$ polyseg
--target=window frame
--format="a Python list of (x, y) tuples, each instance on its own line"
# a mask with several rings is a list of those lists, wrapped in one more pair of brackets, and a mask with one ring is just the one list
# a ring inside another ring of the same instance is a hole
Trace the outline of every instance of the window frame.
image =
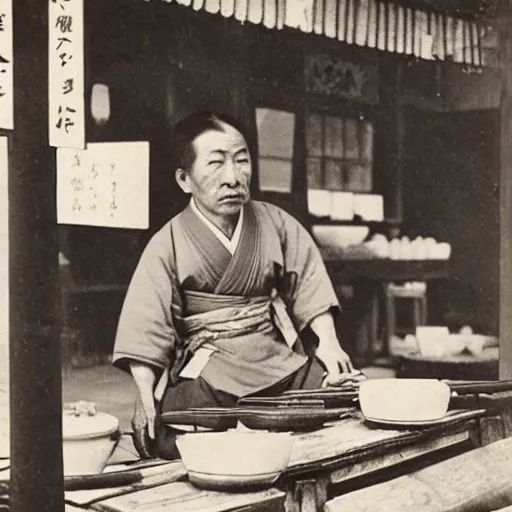
[[(303, 123), (305, 128), (303, 136), (303, 142), (305, 150), (305, 159), (304, 166), (306, 174), (306, 191), (309, 187), (308, 162), (310, 157), (308, 153), (307, 136), (306, 130), (309, 116), (314, 115), (321, 116), (322, 120), (322, 145), (325, 145), (325, 117), (332, 117), (345, 120), (350, 119), (363, 120), (371, 123), (373, 131), (372, 142), (371, 176), (372, 180), (372, 185), (370, 190), (366, 191), (358, 191), (345, 188), (346, 181), (344, 172), (343, 171), (344, 187), (341, 191), (365, 194), (371, 194), (375, 193), (375, 164), (376, 148), (377, 126), (377, 115), (373, 106), (369, 105), (340, 102), (329, 106), (318, 102), (310, 101), (304, 106), (303, 113)], [(321, 171), (323, 190), (332, 190), (326, 186), (326, 161), (334, 161), (340, 163), (344, 168), (347, 163), (369, 163), (361, 158), (355, 159), (344, 157), (340, 158), (325, 155), (323, 146), (321, 156), (314, 156), (311, 158), (318, 158), (321, 163)], [(345, 144), (345, 125), (343, 122), (343, 135)]]

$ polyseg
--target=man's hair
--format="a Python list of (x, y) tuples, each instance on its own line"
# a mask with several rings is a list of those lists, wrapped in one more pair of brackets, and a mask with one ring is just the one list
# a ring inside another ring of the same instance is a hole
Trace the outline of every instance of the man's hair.
[(226, 124), (236, 129), (246, 138), (244, 131), (236, 120), (225, 114), (221, 114), (208, 111), (201, 111), (189, 115), (178, 122), (175, 127), (172, 134), (173, 164), (174, 170), (181, 169), (188, 171), (194, 163), (196, 156), (193, 145), (194, 140), (199, 136), (204, 133), (211, 130), (218, 131), (224, 131), (224, 125)]

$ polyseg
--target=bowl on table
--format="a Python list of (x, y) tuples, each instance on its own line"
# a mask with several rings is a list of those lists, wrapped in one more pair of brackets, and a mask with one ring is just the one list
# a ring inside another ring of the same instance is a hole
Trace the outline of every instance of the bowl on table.
[(421, 356), (438, 358), (462, 353), (466, 348), (466, 341), (460, 337), (450, 335), (448, 328), (444, 326), (418, 326), (416, 329), (416, 337)]
[(369, 420), (375, 420), (381, 422), (399, 422), (409, 423), (434, 421), (442, 418), (447, 414), (451, 396), (451, 390), (447, 384), (435, 379), (407, 379), (385, 378), (383, 379), (373, 379), (361, 383), (359, 389), (359, 404), (364, 417)]
[(475, 334), (462, 334), (450, 334), (449, 338), (463, 345), (464, 349), (470, 353), (476, 356), (482, 354), (483, 351), (488, 341), (488, 337), (483, 335)]
[(286, 468), (289, 462), (294, 442), (293, 437), (288, 433), (249, 432), (231, 430), (226, 432), (193, 433), (177, 436), (176, 443), (191, 483), (200, 488), (216, 490), (236, 490), (242, 488), (258, 488), (271, 486)]
[(342, 248), (361, 244), (365, 239), (369, 232), (369, 227), (365, 226), (347, 226), (325, 225), (313, 225), (312, 230), (313, 236), (319, 245), (321, 246)]
[(68, 409), (63, 412), (62, 424), (63, 430), (62, 434), (63, 440), (63, 463), (65, 476), (79, 476), (101, 474), (119, 442), (121, 435), (118, 418), (109, 414), (100, 412), (79, 413), (74, 409)]

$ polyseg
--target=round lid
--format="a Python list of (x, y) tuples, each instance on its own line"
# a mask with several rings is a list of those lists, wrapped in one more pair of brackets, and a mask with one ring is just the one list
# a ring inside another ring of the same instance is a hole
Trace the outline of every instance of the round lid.
[(115, 416), (105, 413), (97, 413), (93, 415), (76, 415), (64, 412), (63, 417), (63, 440), (91, 438), (106, 436), (115, 432), (119, 429), (119, 421)]

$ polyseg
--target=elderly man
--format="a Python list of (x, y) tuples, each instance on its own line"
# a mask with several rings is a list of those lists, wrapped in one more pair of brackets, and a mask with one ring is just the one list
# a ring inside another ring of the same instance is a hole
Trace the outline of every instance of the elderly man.
[[(194, 407), (233, 407), (241, 397), (252, 395), (276, 395), (290, 389), (318, 388), (340, 378), (341, 373), (353, 371), (351, 361), (337, 339), (333, 316), (339, 305), (318, 250), (310, 235), (294, 218), (272, 204), (250, 200), (251, 158), (246, 139), (233, 120), (207, 112), (190, 115), (177, 125), (172, 138), (176, 160), (175, 177), (183, 191), (192, 196), (189, 205), (155, 234), (143, 252), (129, 287), (119, 322), (114, 351), (114, 365), (131, 372), (139, 390), (143, 424), (159, 457), (172, 458), (177, 457), (172, 430), (154, 424), (160, 413)], [(307, 331), (314, 333), (305, 343)]]

